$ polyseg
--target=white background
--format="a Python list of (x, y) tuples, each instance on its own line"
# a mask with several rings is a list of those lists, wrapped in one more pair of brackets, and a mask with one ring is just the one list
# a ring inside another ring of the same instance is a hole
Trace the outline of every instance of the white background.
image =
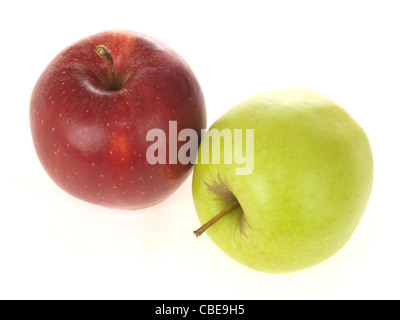
[[(399, 299), (400, 275), (399, 163), (400, 69), (400, 25), (398, 1), (172, 1), (71, 1), (2, 1), (0, 7), (0, 56), (1, 160), (0, 265), (0, 298), (112, 299)], [(201, 83), (207, 103), (209, 125), (238, 102), (255, 94), (272, 89), (295, 86), (312, 88), (341, 104), (363, 127), (369, 136), (375, 159), (375, 183), (368, 208), (353, 237), (338, 254), (318, 266), (296, 273), (281, 275), (264, 274), (245, 268), (222, 253), (206, 236), (196, 239), (191, 232), (199, 226), (191, 195), (191, 178), (169, 199), (156, 207), (136, 212), (122, 212), (94, 206), (72, 198), (53, 184), (42, 168), (36, 156), (30, 136), (28, 112), (30, 95), (36, 80), (53, 57), (65, 47), (86, 36), (105, 30), (117, 28), (131, 29), (149, 34), (161, 39), (182, 55), (191, 66)]]

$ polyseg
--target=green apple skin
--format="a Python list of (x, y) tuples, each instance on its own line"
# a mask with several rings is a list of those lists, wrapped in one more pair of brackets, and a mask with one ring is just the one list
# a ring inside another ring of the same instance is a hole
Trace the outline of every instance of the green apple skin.
[[(237, 164), (211, 164), (202, 164), (199, 157), (194, 169), (193, 186), (194, 203), (201, 224), (207, 222), (236, 198), (241, 207), (229, 213), (207, 230), (207, 234), (216, 245), (231, 257), (249, 268), (268, 273), (285, 273), (297, 271), (313, 266), (329, 258), (345, 245), (355, 230), (367, 206), (373, 183), (373, 158), (368, 138), (363, 130), (342, 107), (315, 91), (301, 88), (290, 88), (263, 93), (240, 103), (215, 122), (210, 129), (254, 129), (254, 171), (249, 175), (236, 175)], [(208, 141), (205, 137), (198, 152), (205, 148), (209, 148)], [(223, 147), (223, 139), (221, 139), (221, 154)]]

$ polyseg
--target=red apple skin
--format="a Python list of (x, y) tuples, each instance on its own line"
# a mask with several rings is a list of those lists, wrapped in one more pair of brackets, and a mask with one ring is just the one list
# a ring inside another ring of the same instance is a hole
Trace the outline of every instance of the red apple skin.
[[(146, 150), (155, 141), (146, 141), (147, 132), (154, 128), (163, 129), (167, 138), (167, 155), (169, 151), (169, 121), (177, 121), (178, 134), (182, 129), (190, 128), (196, 131), (200, 142), (201, 130), (206, 128), (206, 110), (202, 90), (194, 74), (186, 62), (176, 53), (162, 42), (144, 35), (128, 31), (107, 31), (83, 39), (62, 51), (46, 68), (36, 83), (31, 97), (30, 110), (30, 119), (32, 138), (40, 161), (47, 173), (56, 184), (71, 195), (91, 203), (117, 209), (138, 209), (148, 207), (165, 200), (182, 184), (191, 172), (192, 164), (170, 164), (167, 157), (167, 164), (149, 164), (146, 159)], [(105, 45), (112, 53), (119, 82), (126, 82), (121, 90), (107, 90), (103, 82), (110, 78), (106, 60), (98, 56), (95, 51), (96, 45)], [(186, 142), (177, 141), (178, 150)]]

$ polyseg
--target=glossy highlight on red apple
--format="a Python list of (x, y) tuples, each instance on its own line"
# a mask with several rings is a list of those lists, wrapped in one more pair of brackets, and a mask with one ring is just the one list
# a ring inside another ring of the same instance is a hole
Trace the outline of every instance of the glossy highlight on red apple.
[[(203, 94), (197, 79), (188, 65), (178, 54), (163, 43), (148, 36), (129, 31), (106, 31), (83, 39), (62, 51), (47, 67), (38, 80), (32, 93), (30, 107), (30, 121), (33, 140), (40, 162), (53, 181), (64, 190), (75, 197), (95, 204), (118, 209), (138, 209), (148, 207), (165, 200), (182, 184), (191, 172), (192, 164), (171, 163), (150, 165), (146, 158), (146, 151), (153, 142), (146, 140), (146, 134), (152, 129), (160, 129), (169, 134), (169, 121), (176, 121), (178, 132), (189, 127), (201, 137), (201, 130), (206, 128), (206, 112)], [(177, 141), (178, 150), (186, 141)], [(167, 136), (167, 156), (170, 138), (176, 138)], [(110, 55), (102, 58), (101, 53)]]

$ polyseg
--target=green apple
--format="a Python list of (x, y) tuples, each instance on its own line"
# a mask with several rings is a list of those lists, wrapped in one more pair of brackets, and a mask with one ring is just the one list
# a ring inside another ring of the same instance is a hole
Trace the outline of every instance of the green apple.
[[(313, 266), (329, 258), (345, 245), (352, 235), (365, 211), (372, 188), (373, 176), (373, 157), (368, 139), (364, 131), (342, 107), (319, 93), (308, 89), (290, 88), (264, 93), (244, 101), (229, 111), (213, 124), (201, 143), (193, 177), (193, 193), (195, 207), (202, 227), (194, 233), (198, 236), (206, 230), (211, 240), (228, 255), (247, 267), (263, 272), (274, 273), (293, 272)], [(231, 144), (228, 135), (221, 135), (219, 147), (208, 132), (235, 132), (242, 129), (243, 135), (230, 134), (233, 139), (240, 139)], [(225, 150), (238, 147), (250, 157), (241, 161), (231, 161), (238, 150)], [(253, 168), (241, 174), (238, 170), (250, 163), (253, 156)], [(254, 139), (244, 139), (245, 133), (250, 134), (253, 128)], [(213, 157), (216, 152), (222, 157), (218, 163)]]

